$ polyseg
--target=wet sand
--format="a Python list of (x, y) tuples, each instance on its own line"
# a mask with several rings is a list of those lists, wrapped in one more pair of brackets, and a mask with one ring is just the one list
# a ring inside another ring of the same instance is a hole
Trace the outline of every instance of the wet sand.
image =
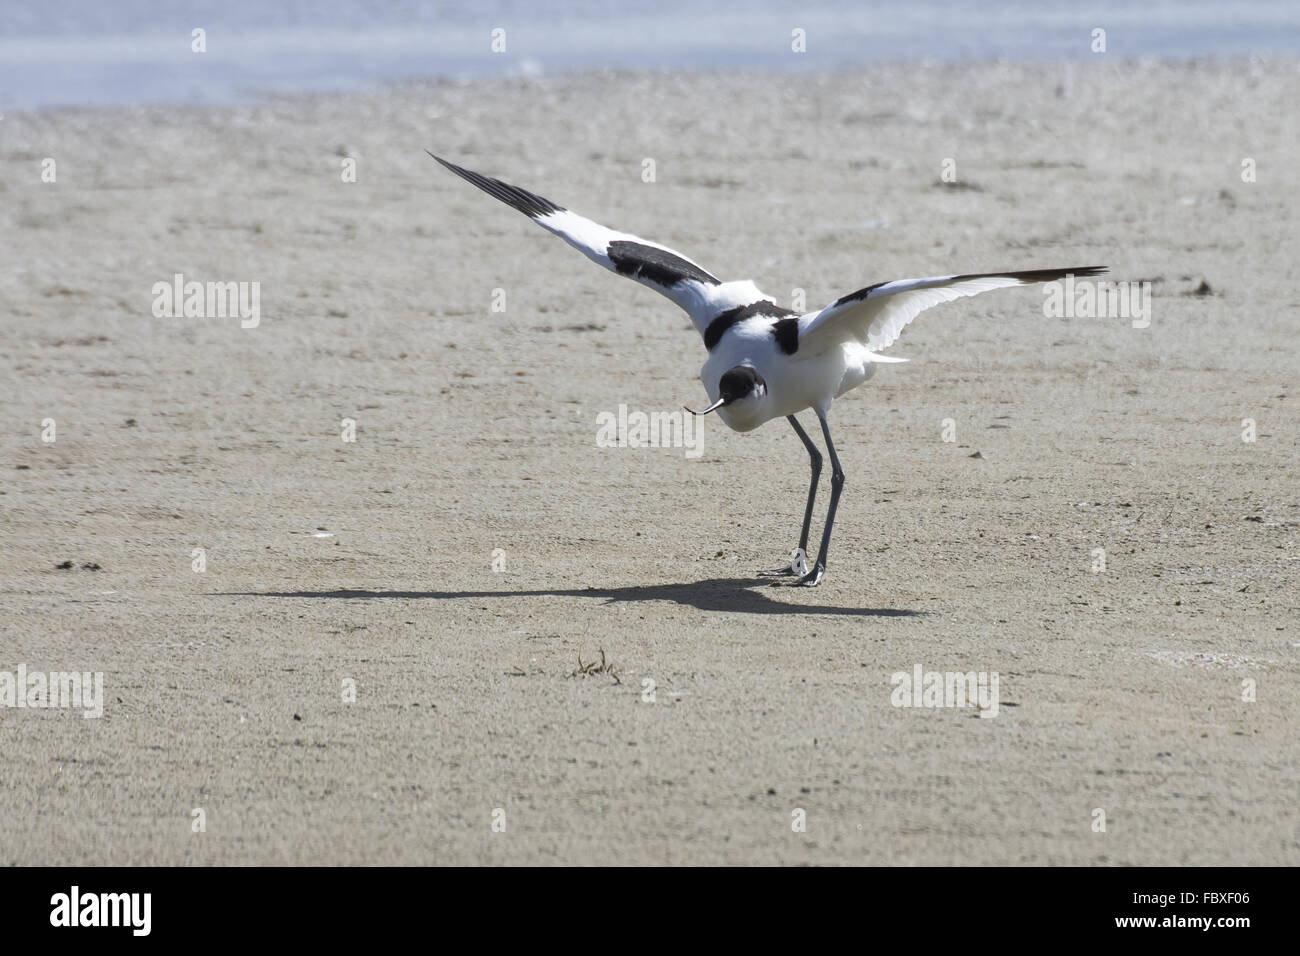
[[(4, 418), (0, 440), (0, 670), (103, 672), (105, 715), (0, 707), (0, 864), (524, 863), (1295, 864), (1300, 858), (1297, 398), (1300, 233), (1293, 176), (1300, 64), (1284, 60), (1234, 64), (893, 67), (835, 76), (601, 74), (507, 82), (410, 84), (383, 94), (282, 99), (259, 107), (8, 112), (0, 123)], [(430, 161), (426, 147), (607, 223), (677, 248), (723, 278), (751, 277), (784, 304), (801, 288), (810, 308), (889, 277), (1107, 263), (1116, 279), (1152, 280), (1151, 321), (1045, 317), (1040, 289), (1003, 290), (926, 312), (889, 353), (908, 359), (837, 402), (831, 418), (847, 477), (826, 584), (813, 591), (771, 588), (754, 576), (794, 546), (806, 483), (806, 455), (783, 422), (740, 436), (708, 421), (698, 458), (679, 448), (600, 447), (600, 413), (671, 411), (702, 400), (700, 339), (670, 302), (608, 273)], [(152, 288), (180, 274), (188, 280), (260, 283), (260, 320), (154, 317)], [(998, 673), (998, 711), (893, 707), (891, 675), (923, 670)], [(41, 183), (43, 158), (56, 159), (57, 182)]]

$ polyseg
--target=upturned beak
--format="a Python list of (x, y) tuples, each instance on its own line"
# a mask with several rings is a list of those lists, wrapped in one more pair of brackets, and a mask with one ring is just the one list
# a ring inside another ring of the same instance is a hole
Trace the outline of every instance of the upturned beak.
[(706, 415), (725, 404), (725, 399), (721, 398), (705, 409), (701, 411), (695, 411), (683, 406), (685, 410), (689, 412), (693, 415), (700, 416)]

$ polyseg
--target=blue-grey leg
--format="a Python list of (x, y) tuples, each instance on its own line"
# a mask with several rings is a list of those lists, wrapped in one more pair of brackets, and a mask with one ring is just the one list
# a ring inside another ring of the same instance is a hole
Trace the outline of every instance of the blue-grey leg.
[(764, 576), (804, 576), (807, 571), (807, 548), (814, 503), (823, 461), (821, 453), (793, 415), (789, 415), (788, 420), (810, 454), (811, 478), (798, 548), (794, 553), (790, 565), (769, 571), (758, 572)]
[(832, 466), (831, 494), (826, 521), (816, 564), (813, 569), (795, 584), (808, 587), (818, 586), (824, 576), (830, 540), (838, 503), (844, 482), (844, 475), (830, 435), (828, 424), (823, 413), (819, 411), (818, 416)]

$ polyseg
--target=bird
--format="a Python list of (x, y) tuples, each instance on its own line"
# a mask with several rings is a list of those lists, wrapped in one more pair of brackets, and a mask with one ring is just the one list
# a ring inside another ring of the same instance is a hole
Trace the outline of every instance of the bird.
[[(880, 282), (845, 294), (823, 308), (801, 314), (781, 306), (750, 279), (723, 281), (686, 256), (660, 244), (609, 228), (523, 188), (469, 170), (425, 150), (441, 166), (529, 218), (605, 268), (659, 292), (685, 311), (702, 337), (708, 356), (699, 373), (710, 403), (701, 410), (684, 409), (698, 417), (716, 412), (728, 428), (745, 433), (775, 419), (785, 417), (808, 452), (811, 474), (799, 539), (787, 565), (758, 573), (779, 583), (813, 588), (824, 581), (831, 535), (845, 479), (827, 421), (833, 400), (872, 378), (877, 365), (908, 360), (881, 354), (921, 312), (942, 303), (996, 289), (1104, 274), (1106, 266), (1095, 266), (947, 275)], [(831, 464), (831, 494), (816, 561), (809, 567), (807, 546), (824, 457), (795, 415), (810, 410), (816, 415)]]

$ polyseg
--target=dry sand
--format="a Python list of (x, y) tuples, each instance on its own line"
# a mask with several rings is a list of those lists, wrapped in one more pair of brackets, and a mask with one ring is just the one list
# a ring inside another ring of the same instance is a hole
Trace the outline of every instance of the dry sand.
[[(1300, 860), (1297, 368), (1298, 63), (1127, 65), (1100, 61), (1073, 65), (885, 68), (844, 76), (618, 75), (403, 87), (390, 93), (279, 100), (266, 106), (9, 113), (0, 122), (0, 378), (4, 382), (0, 669), (103, 671), (106, 713), (0, 709), (0, 864), (556, 863), (1293, 864)], [(812, 592), (766, 587), (751, 575), (793, 547), (806, 483), (806, 457), (783, 422), (740, 436), (709, 420), (703, 452), (596, 447), (596, 415), (619, 408), (669, 410), (700, 401), (701, 342), (667, 300), (612, 276), (431, 162), (424, 146), (686, 253), (722, 277), (752, 277), (784, 302), (801, 286), (811, 306), (883, 278), (1108, 263), (1116, 278), (1156, 280), (1149, 329), (1118, 319), (1044, 319), (1039, 289), (1002, 291), (925, 313), (891, 352), (910, 359), (837, 403), (831, 417), (848, 478), (826, 584)], [(892, 673), (924, 668), (999, 673), (998, 715), (891, 706)], [(186, 279), (261, 282), (261, 324), (152, 316), (153, 283)], [(603, 650), (616, 674), (571, 675)], [(960, 187), (936, 186), (944, 158), (954, 158)], [(357, 183), (341, 182), (342, 157), (357, 159)], [(40, 182), (42, 158), (57, 160), (57, 183)], [(356, 443), (340, 441), (341, 419), (357, 420)], [(507, 312), (489, 312), (494, 288), (506, 289)]]

